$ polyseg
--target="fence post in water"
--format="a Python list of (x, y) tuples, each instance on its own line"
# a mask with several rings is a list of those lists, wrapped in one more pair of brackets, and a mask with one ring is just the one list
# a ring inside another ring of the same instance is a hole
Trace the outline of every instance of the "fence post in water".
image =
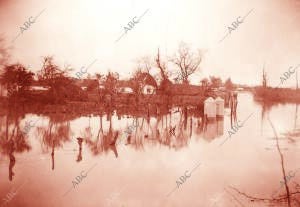
[(237, 98), (237, 92), (231, 92), (230, 99), (229, 98), (229, 103), (231, 110), (231, 127), (232, 125), (232, 118), (236, 123), (237, 117), (236, 118), (237, 103), (238, 103)]

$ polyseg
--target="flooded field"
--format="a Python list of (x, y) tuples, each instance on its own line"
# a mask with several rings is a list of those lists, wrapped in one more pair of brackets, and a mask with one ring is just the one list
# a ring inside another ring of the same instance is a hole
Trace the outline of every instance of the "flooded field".
[[(103, 207), (101, 206), (136, 207), (144, 206), (151, 207), (171, 207), (194, 206), (206, 207), (231, 206), (288, 206), (285, 198), (270, 202), (273, 196), (286, 196), (286, 188), (283, 184), (284, 177), (281, 171), (290, 176), (286, 180), (290, 193), (300, 191), (300, 122), (298, 106), (294, 104), (278, 105), (271, 107), (266, 107), (254, 102), (251, 93), (240, 93), (238, 97), (237, 118), (232, 120), (230, 116), (230, 109), (225, 109), (225, 117), (212, 122), (204, 123), (201, 117), (185, 116), (181, 108), (175, 108), (167, 115), (159, 117), (134, 117), (130, 115), (123, 116), (111, 115), (82, 117), (66, 122), (63, 114), (51, 115), (51, 120), (46, 116), (38, 116), (34, 114), (27, 114), (21, 119), (8, 121), (7, 115), (0, 117), (0, 205), (29, 207), (46, 206)], [(300, 206), (294, 193), (290, 201), (293, 206)], [(232, 131), (231, 126), (239, 122), (239, 127)]]

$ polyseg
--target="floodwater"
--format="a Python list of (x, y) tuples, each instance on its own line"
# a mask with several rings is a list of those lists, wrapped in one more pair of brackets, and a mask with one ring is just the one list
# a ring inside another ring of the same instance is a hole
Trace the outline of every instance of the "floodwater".
[[(250, 197), (272, 199), (272, 195), (278, 196), (287, 194), (282, 184), (283, 180), (281, 157), (286, 174), (292, 174), (287, 183), (291, 192), (300, 191), (300, 169), (300, 130), (300, 113), (295, 104), (278, 105), (266, 108), (254, 101), (251, 93), (240, 93), (238, 97), (237, 118), (243, 125), (228, 138), (231, 127), (230, 111), (226, 108), (224, 119), (209, 123), (204, 126), (200, 117), (188, 116), (185, 122), (180, 109), (174, 108), (173, 113), (159, 118), (152, 117), (148, 120), (140, 117), (125, 116), (119, 117), (115, 115), (111, 117), (104, 115), (101, 119), (99, 116), (83, 117), (64, 122), (64, 115), (56, 114), (57, 118), (51, 118), (29, 114), (15, 122), (7, 122), (6, 116), (0, 117), (0, 206), (57, 207), (61, 206), (82, 207), (142, 207), (176, 207), (189, 206), (193, 207), (244, 206), (287, 206), (287, 201), (270, 203), (266, 200), (251, 201)], [(281, 156), (276, 146), (276, 140), (270, 121), (276, 130)], [(291, 199), (291, 206), (300, 206), (297, 200)], [(25, 131), (23, 138), (18, 135), (18, 131)], [(247, 194), (249, 198), (245, 197), (241, 193)], [(298, 198), (293, 193), (292, 198)], [(239, 193), (232, 188), (238, 189)]]

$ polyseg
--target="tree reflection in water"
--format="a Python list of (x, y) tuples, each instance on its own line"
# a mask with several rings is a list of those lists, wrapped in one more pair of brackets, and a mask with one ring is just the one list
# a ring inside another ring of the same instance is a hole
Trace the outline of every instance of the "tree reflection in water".
[(9, 158), (9, 180), (12, 181), (15, 174), (13, 170), (14, 167), (16, 163), (15, 153), (22, 153), (26, 151), (28, 151), (27, 152), (31, 150), (31, 146), (29, 145), (28, 141), (25, 136), (20, 127), (20, 116), (18, 111), (14, 111), (10, 110), (9, 113), (0, 120), (1, 121), (0, 126), (4, 126), (0, 128), (0, 154)]
[(38, 138), (39, 137), (41, 137), (41, 144), (42, 152), (44, 153), (48, 153), (50, 148), (51, 150), (51, 155), (52, 165), (51, 169), (54, 170), (55, 168), (55, 148), (61, 148), (63, 147), (63, 143), (71, 141), (70, 140), (71, 133), (70, 126), (70, 122), (65, 115), (59, 115), (61, 114), (57, 115), (51, 115), (48, 122), (46, 126), (41, 126), (37, 127)]
[[(144, 144), (153, 145), (164, 145), (172, 148), (179, 149), (188, 146), (188, 142), (191, 138), (193, 134), (200, 135), (210, 141), (215, 138), (223, 135), (224, 123), (224, 119), (219, 119), (213, 122), (205, 123), (203, 118), (199, 116), (197, 117), (191, 115), (188, 118), (188, 111), (185, 107), (175, 112), (170, 112), (156, 116), (147, 117), (147, 114), (144, 115), (128, 117), (128, 115), (123, 115), (131, 119), (124, 130), (114, 130), (113, 127), (112, 114), (107, 114), (105, 115), (109, 123), (109, 126), (106, 132), (103, 128), (103, 115), (99, 116), (99, 120), (100, 126), (96, 138), (91, 137), (90, 127), (86, 129), (84, 136), (88, 147), (94, 155), (99, 155), (103, 153), (108, 153), (112, 150), (117, 158), (118, 154), (117, 148), (125, 146), (130, 147), (136, 150), (144, 150)], [(130, 122), (136, 123), (135, 128)], [(118, 117), (122, 116), (117, 111)], [(132, 130), (129, 130), (130, 126)]]
[[(68, 151), (63, 148), (65, 144), (75, 142), (78, 147), (78, 153), (74, 161), (80, 163), (83, 159), (83, 148), (86, 147), (96, 156), (112, 152), (116, 158), (119, 156), (118, 150), (122, 147), (141, 151), (145, 150), (145, 145), (154, 146), (161, 145), (178, 150), (188, 146), (189, 141), (193, 136), (197, 140), (201, 136), (209, 141), (223, 134), (223, 120), (218, 120), (215, 122), (206, 123), (199, 113), (196, 113), (194, 108), (180, 107), (175, 111), (167, 108), (157, 109), (154, 114), (150, 106), (147, 113), (139, 112), (115, 110), (110, 110), (98, 113), (99, 123), (99, 128), (95, 137), (93, 134), (95, 123), (91, 124), (91, 114), (89, 118), (88, 126), (75, 139), (71, 139), (74, 134), (71, 129), (71, 120), (81, 117), (80, 115), (57, 113), (53, 113), (45, 114), (44, 117), (40, 116), (38, 124), (31, 128), (30, 133), (22, 133), (20, 122), (27, 121), (24, 116), (24, 112), (7, 113), (8, 115), (1, 117), (0, 136), (1, 136), (0, 143), (1, 148), (0, 153), (8, 157), (9, 163), (9, 179), (12, 180), (14, 175), (13, 169), (17, 162), (15, 153), (29, 152), (31, 148), (29, 141), (35, 138), (40, 142), (40, 147), (43, 154), (49, 153), (51, 161), (51, 169), (55, 170), (55, 159), (56, 151)], [(124, 129), (119, 127), (119, 124), (115, 117), (119, 118), (120, 122), (124, 123), (124, 117), (127, 117), (130, 121)], [(102, 125), (105, 117), (108, 124), (106, 128)], [(119, 129), (114, 129), (115, 124)]]
[[(236, 188), (231, 186), (229, 188), (235, 193), (241, 197), (251, 201), (251, 202), (264, 203), (264, 205), (277, 206), (286, 206), (286, 205), (290, 207), (295, 205), (299, 207), (300, 192), (297, 188), (297, 185), (291, 185), (289, 181), (289, 179), (291, 179), (287, 174), (286, 166), (284, 156), (281, 150), (279, 142), (279, 138), (278, 133), (275, 127), (269, 117), (268, 118), (269, 124), (270, 124), (273, 131), (276, 143), (276, 148), (280, 157), (280, 163), (283, 180), (283, 181), (279, 182), (282, 184), (282, 189), (286, 190), (285, 191), (284, 194), (280, 194), (276, 192), (271, 195), (271, 198), (263, 197), (259, 197), (253, 196), (243, 192)], [(296, 172), (293, 174), (296, 174), (297, 170)], [(284, 138), (287, 139), (287, 137)]]

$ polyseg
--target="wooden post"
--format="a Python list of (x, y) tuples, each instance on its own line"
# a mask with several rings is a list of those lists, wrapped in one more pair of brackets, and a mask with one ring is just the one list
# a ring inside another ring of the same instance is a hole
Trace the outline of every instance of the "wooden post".
[(298, 75), (297, 74), (298, 74), (296, 70), (296, 89), (297, 91), (298, 89)]

